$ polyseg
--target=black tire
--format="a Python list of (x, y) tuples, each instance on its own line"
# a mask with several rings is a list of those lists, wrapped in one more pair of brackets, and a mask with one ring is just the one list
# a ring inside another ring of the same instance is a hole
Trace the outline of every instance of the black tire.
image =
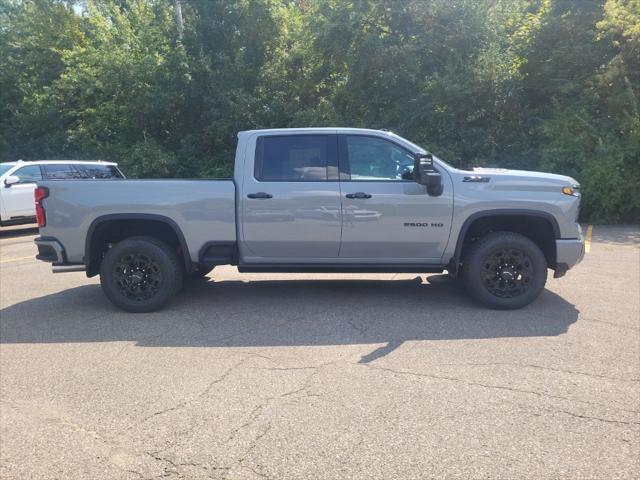
[(544, 254), (533, 241), (522, 235), (510, 232), (496, 232), (487, 235), (470, 246), (464, 256), (462, 276), (466, 290), (474, 299), (489, 308), (505, 310), (522, 308), (537, 298), (544, 288), (547, 277), (547, 264)]
[(132, 237), (119, 242), (107, 251), (100, 268), (100, 277), (102, 289), (109, 300), (117, 306), (126, 311), (136, 313), (151, 312), (162, 308), (178, 293), (182, 286), (184, 274), (184, 270), (175, 252), (165, 243), (151, 237)]
[(208, 274), (212, 271), (213, 271), (214, 267), (197, 267), (197, 269), (187, 275), (187, 278), (191, 280), (198, 280), (205, 279)]

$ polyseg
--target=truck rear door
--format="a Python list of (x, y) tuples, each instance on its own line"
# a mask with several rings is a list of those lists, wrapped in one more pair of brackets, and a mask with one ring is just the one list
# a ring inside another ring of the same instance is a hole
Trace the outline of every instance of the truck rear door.
[(243, 241), (241, 245), (243, 260), (249, 262), (306, 263), (318, 259), (337, 258), (340, 246), (341, 224), (341, 210), (340, 187), (337, 170), (337, 136), (326, 132), (316, 134), (312, 133), (262, 134), (256, 135), (248, 140), (242, 185), (239, 198), (242, 215), (240, 225)]

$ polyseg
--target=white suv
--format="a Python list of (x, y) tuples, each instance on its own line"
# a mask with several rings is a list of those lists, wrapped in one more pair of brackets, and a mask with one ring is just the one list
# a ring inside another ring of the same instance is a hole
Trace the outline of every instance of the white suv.
[(61, 179), (121, 179), (125, 177), (115, 163), (100, 161), (78, 161), (45, 160), (27, 162), (23, 161), (0, 163), (0, 226), (15, 225), (35, 222), (35, 210), (34, 191), (39, 180)]

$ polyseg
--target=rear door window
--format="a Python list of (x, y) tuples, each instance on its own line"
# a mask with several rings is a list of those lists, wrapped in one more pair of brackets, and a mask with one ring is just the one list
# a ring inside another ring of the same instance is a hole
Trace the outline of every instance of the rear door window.
[(123, 178), (122, 174), (118, 170), (115, 166), (110, 165), (88, 164), (79, 164), (74, 166), (83, 174), (83, 178), (94, 179), (114, 179)]
[(256, 149), (255, 178), (260, 181), (327, 181), (327, 163), (329, 147), (329, 135), (290, 135), (288, 136), (266, 136), (258, 138)]
[(74, 165), (70, 164), (48, 164), (42, 166), (44, 171), (44, 175), (45, 179), (77, 179), (86, 178), (83, 173), (76, 169)]

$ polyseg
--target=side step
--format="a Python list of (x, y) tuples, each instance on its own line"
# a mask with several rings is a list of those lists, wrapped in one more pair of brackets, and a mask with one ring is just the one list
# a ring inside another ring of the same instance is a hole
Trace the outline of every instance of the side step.
[(361, 264), (241, 264), (237, 267), (239, 272), (244, 273), (352, 273), (442, 273), (446, 267), (439, 265), (413, 265), (383, 264), (379, 265)]
[(64, 265), (52, 265), (52, 272), (55, 273), (82, 272), (85, 272), (86, 268), (84, 264), (68, 264)]

